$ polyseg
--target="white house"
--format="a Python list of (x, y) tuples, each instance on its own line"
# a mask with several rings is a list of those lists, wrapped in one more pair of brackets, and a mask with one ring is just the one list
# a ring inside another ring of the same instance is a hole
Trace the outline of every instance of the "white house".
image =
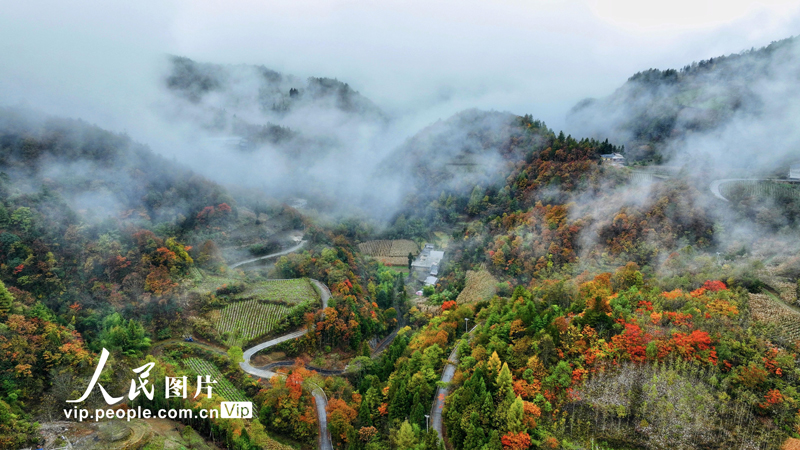
[(412, 263), (412, 270), (417, 276), (418, 280), (423, 281), (427, 277), (432, 277), (438, 275), (440, 263), (444, 256), (445, 251), (437, 251), (432, 244), (426, 244), (416, 259)]
[(800, 180), (800, 163), (796, 163), (790, 166), (789, 175), (789, 179), (791, 179)]
[(602, 160), (616, 166), (622, 166), (625, 164), (625, 160), (624, 156), (619, 153), (614, 153), (610, 154), (602, 154), (601, 156)]

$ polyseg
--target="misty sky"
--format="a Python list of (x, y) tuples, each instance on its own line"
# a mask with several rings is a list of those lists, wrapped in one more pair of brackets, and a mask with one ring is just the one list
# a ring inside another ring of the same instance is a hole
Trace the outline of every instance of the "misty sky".
[(342, 79), (394, 115), (413, 117), (412, 124), (420, 127), (469, 107), (503, 110), (519, 114), (530, 113), (557, 129), (562, 128), (566, 111), (583, 97), (608, 95), (634, 72), (652, 67), (679, 67), (694, 61), (761, 45), (796, 34), (800, 26), (800, 5), (797, 1), (683, 0), (657, 2), (600, 0), (398, 1), (344, 1), (282, 0), (225, 2), (208, 0), (115, 2), (101, 1), (1, 1), (0, 11), (0, 104), (21, 104), (55, 114), (82, 118), (115, 131), (122, 131), (164, 153), (170, 152), (159, 147), (149, 108), (159, 95), (157, 85), (164, 54), (176, 54), (207, 62), (259, 64), (297, 76), (327, 76)]

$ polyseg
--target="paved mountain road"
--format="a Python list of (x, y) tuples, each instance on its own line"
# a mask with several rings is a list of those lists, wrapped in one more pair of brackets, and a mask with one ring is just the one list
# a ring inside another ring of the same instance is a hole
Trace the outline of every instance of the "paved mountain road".
[[(269, 379), (279, 374), (270, 370), (257, 368), (250, 364), (250, 360), (254, 355), (260, 351), (298, 337), (305, 335), (309, 330), (303, 329), (267, 341), (249, 348), (243, 351), (243, 355), (244, 361), (239, 363), (241, 369), (248, 374), (262, 378)], [(312, 389), (311, 393), (315, 400), (319, 426), (319, 448), (322, 450), (333, 450), (331, 436), (327, 426), (327, 398), (323, 390), (320, 387), (316, 386)], [(309, 280), (318, 288), (320, 295), (323, 310), (327, 308), (331, 294), (327, 286), (317, 280)], [(240, 265), (252, 261), (246, 261), (238, 265)], [(302, 246), (305, 241), (298, 245)]]
[(300, 249), (305, 245), (307, 241), (301, 240), (298, 244), (290, 248), (274, 253), (238, 262), (229, 266), (231, 269), (247, 264), (255, 262), (261, 260), (267, 259), (292, 253)]

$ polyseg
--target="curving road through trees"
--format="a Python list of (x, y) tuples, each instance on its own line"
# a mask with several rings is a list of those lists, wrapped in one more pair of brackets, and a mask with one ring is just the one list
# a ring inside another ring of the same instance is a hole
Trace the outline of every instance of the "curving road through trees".
[(242, 261), (236, 263), (229, 266), (232, 269), (240, 266), (258, 261), (288, 254), (296, 251), (302, 248), (306, 244), (307, 240), (301, 240), (297, 245), (281, 251), (263, 256)]
[[(276, 367), (293, 365), (291, 361), (281, 361), (258, 368), (251, 365), (250, 360), (258, 352), (290, 340), (298, 338), (308, 333), (309, 329), (301, 329), (272, 339), (243, 350), (243, 357), (244, 361), (239, 363), (240, 369), (252, 376), (268, 379), (280, 374), (271, 370)], [(319, 424), (319, 449), (324, 450), (333, 450), (332, 441), (327, 422), (327, 396), (322, 388), (312, 384), (311, 394), (314, 398)], [(307, 240), (302, 240), (297, 245), (282, 251), (259, 257), (238, 262), (228, 267), (234, 268), (257, 261), (284, 255), (294, 252), (300, 249), (306, 244)], [(323, 311), (327, 308), (331, 293), (328, 287), (323, 283), (314, 279), (308, 279), (319, 291)], [(393, 340), (397, 333), (395, 329), (373, 352), (373, 356), (379, 353)], [(321, 369), (321, 372), (342, 373), (339, 371)], [(192, 343), (205, 347), (209, 347), (199, 343)], [(175, 343), (184, 343), (176, 339)], [(212, 349), (220, 354), (220, 350)], [(170, 343), (166, 341), (160, 345)]]
[[(442, 414), (446, 398), (449, 392), (449, 387), (440, 387), (437, 388), (430, 414), (431, 420), (431, 426), (437, 433), (440, 439), (444, 441), (442, 425)], [(441, 383), (450, 383), (453, 378), (459, 362), (458, 354), (459, 343), (457, 343), (448, 358), (448, 361), (443, 371), (441, 379)], [(468, 341), (472, 339), (473, 333), (478, 327), (478, 324), (469, 331), (467, 339)]]
[(710, 189), (712, 193), (715, 197), (727, 202), (730, 201), (724, 197), (721, 192), (721, 185), (728, 182), (741, 181), (769, 181), (767, 180), (759, 179), (737, 178), (732, 178), (730, 179), (720, 179), (712, 181), (710, 185)]
[[(267, 369), (262, 369), (255, 367), (250, 364), (250, 359), (258, 352), (286, 341), (300, 337), (309, 332), (306, 328), (270, 340), (254, 346), (243, 351), (243, 355), (244, 361), (239, 363), (240, 368), (245, 372), (251, 375), (268, 379), (280, 374)], [(327, 403), (327, 397), (322, 389), (318, 386), (314, 385), (311, 393), (315, 400), (319, 427), (319, 448), (322, 450), (333, 450), (331, 436), (327, 424), (327, 415), (326, 411)], [(317, 280), (311, 279), (310, 281), (318, 288), (320, 295), (323, 310), (327, 308), (331, 294), (327, 286)], [(250, 260), (237, 265), (254, 261)], [(306, 241), (301, 241), (301, 245)]]
[[(440, 439), (444, 440), (442, 429), (442, 413), (446, 397), (450, 389), (440, 386), (437, 389), (430, 415), (431, 417), (431, 426), (437, 433)], [(458, 344), (448, 357), (448, 361), (443, 371), (441, 379), (441, 383), (448, 383), (452, 380), (459, 362), (457, 354), (458, 348)]]

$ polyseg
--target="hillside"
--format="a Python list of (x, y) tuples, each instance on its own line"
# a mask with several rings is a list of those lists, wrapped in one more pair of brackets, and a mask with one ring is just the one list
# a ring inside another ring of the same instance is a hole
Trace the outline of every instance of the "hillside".
[[(162, 105), (165, 117), (182, 121), (205, 131), (212, 138), (229, 147), (245, 151), (252, 151), (265, 146), (281, 148), (283, 153), (294, 158), (318, 156), (330, 148), (340, 146), (337, 127), (378, 126), (386, 122), (387, 116), (370, 100), (351, 88), (348, 84), (335, 79), (320, 77), (311, 77), (304, 80), (296, 76), (278, 73), (263, 66), (229, 65), (196, 62), (187, 58), (174, 56), (169, 58), (169, 69), (162, 80), (167, 96)], [(314, 122), (311, 117), (321, 119)]]
[[(620, 150), (609, 143), (557, 134), (529, 116), (503, 118), (501, 127), (485, 127), (487, 114), (471, 111), (433, 126), (408, 142), (401, 153), (411, 167), (432, 166), (415, 177), (415, 189), (386, 235), (432, 242), (441, 232), (452, 236), (438, 282), (409, 310), (408, 322), (421, 328), (406, 343), (389, 376), (376, 363), (372, 370), (382, 383), (360, 390), (365, 397), (385, 392), (379, 415), (360, 410), (355, 423), (397, 432), (397, 449), (410, 442), (423, 449), (437, 449), (437, 437), (424, 432), (429, 402), (435, 406), (430, 425), (456, 449), (603, 448), (778, 448), (793, 431), (796, 400), (796, 343), (788, 343), (785, 330), (795, 326), (796, 317), (786, 314), (778, 328), (769, 314), (780, 308), (780, 300), (751, 293), (773, 289), (767, 276), (781, 266), (781, 286), (797, 287), (796, 257), (777, 242), (797, 242), (797, 228), (783, 228), (781, 236), (765, 230), (740, 234), (738, 228), (755, 226), (708, 202), (705, 182), (677, 173), (666, 180), (603, 164), (598, 155)], [(491, 177), (471, 178), (447, 171), (448, 160), (459, 153), (492, 155), (500, 162)], [(476, 274), (483, 273), (482, 295), (474, 295)], [(760, 260), (768, 247), (771, 256)]]
[[(246, 199), (261, 215), (262, 227), (253, 213), (238, 204), (222, 186), (200, 177), (179, 164), (168, 161), (124, 135), (114, 134), (78, 120), (48, 117), (28, 110), (4, 109), (0, 111), (0, 350), (4, 354), (0, 369), (5, 381), (0, 389), (0, 448), (16, 448), (38, 440), (36, 419), (49, 418), (87, 382), (101, 348), (109, 350), (122, 370), (147, 355), (151, 341), (180, 335), (193, 311), (187, 310), (188, 290), (202, 274), (225, 270), (218, 246), (233, 244), (237, 233), (247, 229), (266, 237), (300, 225), (284, 208), (262, 195)], [(107, 385), (118, 388), (131, 380), (111, 377)]]
[(415, 192), (422, 195), (438, 194), (442, 189), (461, 190), (478, 183), (489, 184), (496, 182), (499, 174), (506, 170), (508, 165), (521, 156), (519, 152), (509, 146), (510, 141), (520, 135), (515, 116), (508, 113), (466, 110), (443, 121), (439, 121), (418, 132), (390, 154), (381, 166), (385, 170), (379, 175), (404, 179)]
[[(572, 108), (567, 117), (568, 126), (573, 132), (602, 139), (608, 139), (619, 145), (624, 145), (629, 159), (633, 161), (661, 162), (675, 152), (676, 143), (685, 141), (693, 136), (725, 132), (728, 127), (742, 127), (746, 128), (755, 124), (775, 131), (770, 134), (764, 134), (764, 138), (779, 139), (790, 137), (781, 135), (787, 130), (780, 126), (782, 116), (789, 113), (798, 99), (797, 86), (800, 61), (800, 46), (797, 38), (788, 38), (760, 48), (692, 63), (680, 69), (650, 69), (631, 76), (624, 85), (606, 98), (583, 100)], [(784, 145), (769, 143), (777, 157), (785, 156)]]
[[(780, 449), (800, 438), (800, 191), (785, 181), (742, 181), (723, 187), (728, 201), (712, 196), (702, 157), (764, 156), (736, 163), (762, 168), (781, 161), (793, 144), (796, 40), (790, 39), (765, 47), (672, 70), (639, 72), (608, 98), (580, 103), (570, 117), (582, 135), (554, 130), (530, 115), (468, 109), (414, 133), (387, 155), (389, 119), (371, 102), (338, 80), (287, 76), (259, 66), (224, 66), (171, 57), (160, 111), (188, 136), (184, 161), (166, 159), (131, 138), (84, 122), (13, 108), (0, 110), (0, 449), (117, 444), (147, 449), (174, 448), (378, 450)], [(170, 421), (78, 421), (71, 411), (218, 410), (231, 400), (250, 403), (252, 418), (231, 419), (199, 414)], [(601, 155), (625, 151), (631, 162), (655, 162), (680, 155), (688, 168), (672, 170), (613, 164)], [(444, 254), (430, 273), (412, 260), (428, 243)], [(226, 186), (203, 177), (182, 164), (191, 162), (233, 175)], [(782, 141), (767, 152), (752, 144), (759, 129)], [(117, 400), (88, 389), (76, 408), (71, 407), (93, 378)], [(200, 142), (213, 142), (216, 159), (206, 161)], [(203, 376), (214, 378), (213, 394), (202, 395)], [(149, 383), (156, 395), (133, 395)], [(372, 216), (355, 213), (360, 198)], [(181, 378), (189, 384), (188, 395), (179, 396)], [(270, 195), (291, 197), (291, 207)]]

